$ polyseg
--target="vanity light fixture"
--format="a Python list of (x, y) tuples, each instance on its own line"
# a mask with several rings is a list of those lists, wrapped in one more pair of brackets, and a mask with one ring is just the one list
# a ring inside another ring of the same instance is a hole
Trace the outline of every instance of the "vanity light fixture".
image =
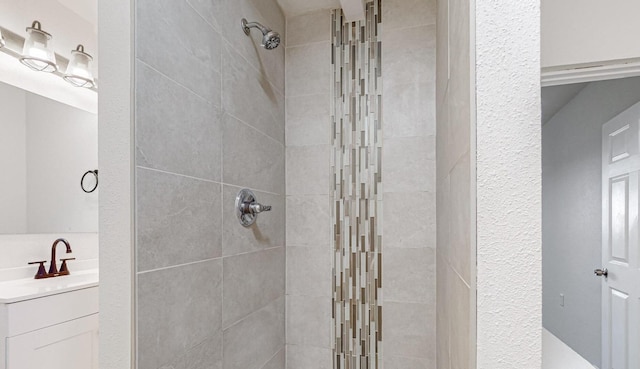
[(5, 40), (2, 34), (2, 32), (0, 29), (0, 48), (4, 47), (6, 44), (5, 45)]
[(57, 71), (56, 57), (52, 45), (52, 35), (42, 30), (40, 22), (36, 20), (33, 22), (31, 27), (27, 27), (26, 29), (28, 36), (24, 43), (23, 53), (20, 58), (21, 62), (28, 67), (36, 71), (51, 72)]
[(96, 85), (91, 71), (91, 63), (93, 59), (92, 56), (84, 52), (84, 45), (78, 45), (76, 49), (71, 51), (71, 58), (63, 78), (66, 81), (77, 87), (93, 88)]

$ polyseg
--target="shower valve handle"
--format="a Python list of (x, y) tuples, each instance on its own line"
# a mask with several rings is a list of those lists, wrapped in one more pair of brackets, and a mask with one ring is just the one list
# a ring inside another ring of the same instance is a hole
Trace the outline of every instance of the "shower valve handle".
[(268, 205), (263, 205), (255, 202), (249, 205), (249, 206), (252, 213), (256, 214), (267, 211), (270, 211), (272, 207)]
[(242, 189), (238, 194), (236, 198), (236, 214), (240, 222), (244, 227), (248, 227), (254, 224), (257, 218), (260, 213), (269, 211), (273, 208), (268, 205), (263, 205), (257, 202), (255, 195), (250, 189)]

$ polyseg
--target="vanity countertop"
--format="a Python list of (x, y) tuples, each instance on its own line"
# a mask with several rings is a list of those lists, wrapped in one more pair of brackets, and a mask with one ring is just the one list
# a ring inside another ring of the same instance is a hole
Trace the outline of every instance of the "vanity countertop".
[(8, 304), (62, 293), (99, 286), (99, 276), (98, 269), (90, 269), (92, 270), (77, 271), (70, 275), (44, 279), (37, 280), (33, 278), (12, 280), (3, 282), (0, 282), (0, 304)]

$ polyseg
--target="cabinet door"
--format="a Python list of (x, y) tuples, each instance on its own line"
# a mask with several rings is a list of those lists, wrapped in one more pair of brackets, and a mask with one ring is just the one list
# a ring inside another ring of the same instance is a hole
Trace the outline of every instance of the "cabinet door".
[(59, 369), (98, 369), (98, 314), (88, 316), (13, 337), (7, 338), (7, 369), (32, 369), (36, 368)]

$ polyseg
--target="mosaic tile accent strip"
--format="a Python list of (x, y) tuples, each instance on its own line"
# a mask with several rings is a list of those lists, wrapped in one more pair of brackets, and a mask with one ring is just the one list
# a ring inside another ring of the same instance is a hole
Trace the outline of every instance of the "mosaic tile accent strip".
[(381, 19), (381, 0), (376, 0), (367, 4), (366, 20), (355, 22), (346, 22), (342, 10), (335, 10), (332, 15), (332, 138), (333, 148), (331, 161), (333, 177), (331, 189), (332, 215), (334, 230), (333, 251), (333, 365), (334, 369), (382, 369), (382, 215), (382, 122)]

